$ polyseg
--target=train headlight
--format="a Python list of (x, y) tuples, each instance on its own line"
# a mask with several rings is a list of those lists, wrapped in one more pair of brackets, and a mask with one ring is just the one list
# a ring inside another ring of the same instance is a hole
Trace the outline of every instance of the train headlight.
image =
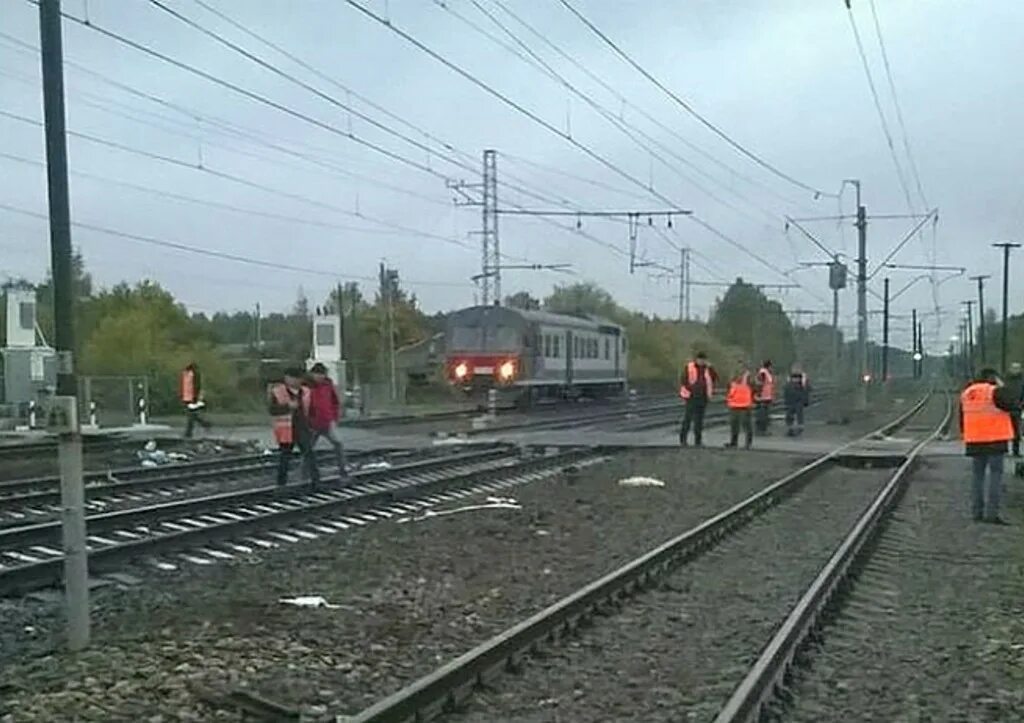
[(510, 360), (502, 363), (499, 369), (499, 376), (502, 381), (509, 381), (515, 376), (515, 363)]
[(469, 372), (468, 366), (465, 362), (461, 362), (455, 366), (454, 371), (455, 377), (460, 380), (465, 379)]

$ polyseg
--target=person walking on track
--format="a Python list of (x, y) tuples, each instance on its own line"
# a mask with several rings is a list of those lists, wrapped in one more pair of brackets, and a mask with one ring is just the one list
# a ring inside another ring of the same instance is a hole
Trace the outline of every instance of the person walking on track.
[(960, 426), (966, 454), (972, 461), (972, 514), (974, 520), (998, 524), (1007, 524), (999, 515), (1002, 490), (1002, 480), (1007, 444), (1013, 439), (1014, 429), (1011, 416), (1018, 408), (1018, 402), (1011, 389), (1003, 385), (994, 368), (985, 368), (963, 391), (960, 398)]
[(334, 383), (327, 374), (327, 367), (319, 362), (312, 365), (310, 390), (311, 400), (309, 418), (312, 436), (311, 447), (315, 449), (316, 443), (322, 436), (334, 447), (341, 482), (348, 481), (348, 475), (345, 462), (345, 452), (339, 433), (338, 424), (341, 418), (342, 408)]
[(804, 410), (809, 405), (810, 393), (810, 388), (807, 375), (794, 366), (783, 391), (783, 398), (785, 409), (785, 422), (787, 429), (787, 436), (795, 437), (803, 433), (804, 419)]
[(730, 382), (726, 398), (726, 404), (729, 410), (730, 428), (730, 440), (726, 448), (737, 448), (740, 429), (744, 431), (746, 450), (751, 448), (753, 439), (752, 412), (754, 405), (754, 393), (751, 381), (751, 375), (746, 365), (741, 362)]
[(771, 410), (774, 399), (775, 383), (771, 360), (765, 360), (757, 373), (755, 385), (756, 417), (756, 428), (759, 434), (765, 435), (769, 433), (771, 417)]
[(179, 397), (186, 413), (186, 422), (184, 437), (189, 440), (193, 437), (194, 429), (197, 424), (207, 431), (212, 427), (211, 423), (202, 416), (202, 411), (205, 407), (205, 399), (201, 383), (201, 378), (196, 362), (190, 362), (180, 373)]
[(687, 446), (687, 439), (692, 426), (695, 446), (702, 447), (703, 426), (706, 407), (714, 392), (715, 373), (712, 367), (708, 364), (706, 356), (703, 352), (697, 352), (693, 360), (685, 365), (680, 382), (679, 393), (685, 404), (684, 414), (680, 429), (679, 438), (681, 446)]
[(268, 405), (272, 420), (273, 433), (279, 448), (279, 460), (277, 474), (277, 483), (279, 487), (287, 483), (288, 471), (293, 450), (297, 444), (302, 454), (304, 468), (313, 487), (318, 486), (320, 481), (318, 464), (311, 443), (311, 432), (309, 426), (309, 416), (311, 394), (309, 388), (302, 384), (303, 371), (296, 368), (290, 368), (285, 371), (282, 381), (272, 384), (268, 391)]

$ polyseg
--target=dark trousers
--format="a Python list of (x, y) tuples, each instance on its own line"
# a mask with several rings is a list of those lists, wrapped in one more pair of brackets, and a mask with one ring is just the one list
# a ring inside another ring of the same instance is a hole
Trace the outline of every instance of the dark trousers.
[[(301, 453), (303, 469), (312, 485), (317, 486), (320, 482), (319, 469), (315, 452), (308, 437), (302, 436), (297, 443)], [(277, 482), (278, 486), (286, 485), (293, 450), (296, 445), (291, 443), (281, 443), (279, 447), (279, 453), (277, 475)]]
[(788, 405), (785, 409), (785, 421), (788, 432), (792, 435), (800, 434), (803, 430), (804, 420), (804, 404), (798, 404), (796, 405)]
[(190, 409), (186, 407), (186, 425), (184, 435), (185, 438), (192, 438), (195, 426), (198, 425), (204, 429), (208, 429), (212, 426), (209, 421), (202, 417), (200, 409)]
[(1019, 412), (1014, 412), (1010, 414), (1013, 427), (1014, 435), (1012, 442), (1012, 451), (1014, 457), (1020, 457), (1021, 430), (1021, 418)]
[(750, 448), (752, 444), (753, 435), (752, 418), (752, 410), (748, 408), (744, 409), (730, 409), (730, 438), (729, 447), (736, 447), (738, 443), (739, 434), (742, 427), (745, 438), (745, 447)]
[(697, 446), (702, 445), (702, 438), (705, 412), (707, 405), (707, 400), (691, 398), (685, 402), (685, 408), (679, 436), (681, 444), (686, 444), (691, 427), (692, 427), (694, 435), (694, 441)]
[(972, 515), (975, 520), (986, 520), (991, 521), (997, 519), (999, 515), (1002, 490), (1002, 478), (1004, 466), (1004, 453), (971, 456), (972, 470)]
[(757, 432), (764, 433), (768, 431), (770, 424), (770, 417), (772, 401), (756, 401), (755, 413), (756, 417), (755, 421)]

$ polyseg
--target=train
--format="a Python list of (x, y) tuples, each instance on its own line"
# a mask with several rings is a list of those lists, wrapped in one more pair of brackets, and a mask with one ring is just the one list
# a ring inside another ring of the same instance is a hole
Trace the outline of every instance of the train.
[(445, 373), (449, 382), (468, 396), (484, 398), (494, 389), (502, 400), (512, 399), (521, 406), (546, 399), (617, 396), (626, 392), (629, 346), (625, 329), (616, 323), (593, 316), (559, 314), (500, 306), (474, 306), (450, 313), (447, 319)]

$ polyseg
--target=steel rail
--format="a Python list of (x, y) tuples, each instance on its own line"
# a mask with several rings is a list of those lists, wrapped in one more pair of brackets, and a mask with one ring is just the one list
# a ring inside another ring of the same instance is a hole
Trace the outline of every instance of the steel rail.
[[(87, 476), (85, 491), (87, 501), (123, 494), (130, 494), (155, 488), (196, 486), (218, 480), (224, 477), (254, 476), (274, 469), (277, 463), (277, 453), (269, 455), (249, 455), (153, 467), (135, 467)], [(59, 488), (55, 488), (49, 477), (13, 481), (7, 488), (0, 482), (0, 493), (8, 489), (16, 489), (20, 491), (5, 496), (0, 494), (0, 511), (16, 507), (56, 505), (60, 502)], [(422, 449), (381, 449), (348, 453), (347, 458), (350, 463), (376, 459), (385, 455), (390, 459), (409, 457), (428, 459), (449, 452), (442, 447)], [(318, 462), (334, 462), (333, 450), (317, 450)], [(44, 491), (30, 491), (36, 486), (45, 487)], [(472, 445), (478, 449), (484, 445)], [(358, 469), (353, 474), (358, 475)]]
[(514, 665), (517, 656), (546, 640), (552, 640), (600, 611), (603, 606), (643, 588), (655, 578), (710, 549), (728, 534), (737, 530), (790, 494), (798, 490), (850, 449), (880, 434), (887, 434), (919, 413), (931, 396), (930, 391), (896, 419), (855, 440), (844, 443), (740, 502), (580, 589), (362, 711), (345, 719), (350, 723), (400, 723), (411, 719), (420, 723), (452, 709), (472, 688), (483, 683), (489, 673), (499, 667)]
[[(112, 512), (88, 515), (86, 519), (88, 535), (102, 534), (112, 530), (205, 512), (219, 507), (247, 505), (278, 497), (283, 489), (273, 484), (259, 487), (188, 498)], [(422, 473), (458, 464), (479, 462), (510, 457), (518, 452), (512, 447), (491, 446), (483, 449), (414, 461), (384, 469), (376, 469), (357, 472), (348, 486), (364, 484), (370, 481), (412, 473)], [(61, 538), (61, 524), (58, 520), (0, 529), (0, 552), (15, 546), (38, 545), (59, 545)], [(289, 492), (312, 490), (308, 483), (293, 483), (282, 488)], [(338, 479), (337, 474), (323, 479), (325, 487)]]
[(794, 607), (715, 719), (715, 723), (751, 723), (759, 719), (763, 706), (771, 700), (789, 672), (797, 653), (814, 631), (843, 584), (851, 577), (870, 543), (880, 531), (882, 522), (893, 509), (905, 490), (922, 451), (949, 427), (952, 414), (951, 396), (947, 392), (945, 414), (941, 423), (906, 455), (904, 461), (861, 516)]
[[(282, 501), (289, 504), (259, 512), (255, 516), (220, 515), (229, 519), (218, 519), (212, 510), (204, 519), (212, 521), (199, 527), (180, 525), (172, 531), (149, 532), (145, 537), (134, 527), (134, 539), (90, 550), (90, 571), (103, 573), (141, 556), (181, 549), (212, 541), (222, 541), (289, 524), (311, 522), (322, 516), (340, 513), (349, 514), (451, 489), (470, 486), (484, 478), (491, 482), (582, 462), (583, 458), (603, 455), (599, 448), (577, 448), (555, 454), (515, 459), (497, 459), (475, 465), (466, 465), (452, 473), (434, 468), (430, 473), (411, 477), (390, 486), (380, 482), (368, 490), (348, 496), (310, 495), (303, 499), (293, 498)], [(50, 558), (0, 569), (0, 590), (5, 593), (22, 592), (59, 582), (64, 557), (55, 555)]]

